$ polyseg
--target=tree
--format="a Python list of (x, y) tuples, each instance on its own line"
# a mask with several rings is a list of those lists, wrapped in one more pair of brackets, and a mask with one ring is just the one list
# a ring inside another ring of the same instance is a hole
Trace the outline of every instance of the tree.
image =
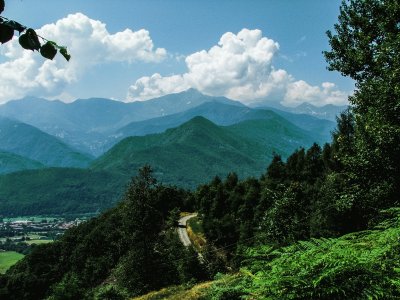
[[(48, 40), (41, 36), (37, 34), (35, 30), (27, 27), (15, 21), (0, 15), (0, 42), (3, 44), (9, 41), (13, 38), (15, 31), (16, 31), (20, 34), (19, 38), (19, 42), (21, 46), (25, 49), (35, 51), (39, 51), (42, 56), (48, 59), (52, 60), (58, 52), (68, 61), (69, 61), (71, 57), (67, 50), (66, 46), (59, 46), (56, 42)], [(5, 5), (4, 0), (0, 0), (0, 14), (4, 11)], [(42, 43), (39, 41), (42, 40)]]
[(400, 160), (398, 155), (400, 151), (400, 111), (399, 107), (400, 91), (400, 29), (400, 2), (396, 0), (370, 0), (358, 1), (352, 0), (347, 2), (343, 1), (340, 10), (338, 22), (335, 26), (335, 34), (329, 31), (327, 33), (332, 50), (324, 53), (329, 65), (329, 70), (336, 70), (355, 80), (357, 89), (354, 95), (349, 98), (354, 116), (354, 153), (343, 162), (352, 186), (354, 202), (368, 215), (373, 216), (378, 209), (392, 206), (398, 203), (398, 196), (400, 192)]

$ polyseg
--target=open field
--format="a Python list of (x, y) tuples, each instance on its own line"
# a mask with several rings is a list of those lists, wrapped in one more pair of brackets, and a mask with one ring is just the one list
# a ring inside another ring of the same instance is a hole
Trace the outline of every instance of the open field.
[(3, 274), (13, 265), (17, 262), (24, 257), (24, 255), (13, 251), (2, 251), (4, 252), (0, 252), (0, 273)]
[(25, 241), (28, 245), (37, 244), (45, 244), (53, 242), (53, 240), (47, 239), (35, 239), (33, 240), (29, 240)]

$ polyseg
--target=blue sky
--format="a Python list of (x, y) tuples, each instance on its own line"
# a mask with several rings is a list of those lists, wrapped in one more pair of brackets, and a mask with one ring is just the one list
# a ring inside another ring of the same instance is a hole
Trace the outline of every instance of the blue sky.
[[(353, 88), (353, 82), (337, 73), (327, 71), (322, 51), (330, 48), (325, 32), (332, 28), (337, 19), (340, 1), (332, 0), (281, 1), (275, 0), (254, 1), (224, 0), (205, 1), (177, 0), (173, 1), (69, 0), (8, 0), (3, 15), (30, 27), (41, 30), (42, 35), (69, 47), (72, 57), (71, 61), (67, 66), (59, 56), (54, 62), (46, 62), (37, 54), (25, 53), (16, 46), (17, 41), (1, 46), (0, 59), (1, 82), (0, 87), (0, 103), (29, 95), (68, 101), (78, 98), (105, 97), (125, 101), (142, 100), (193, 87), (206, 94), (227, 96), (248, 103), (267, 104), (271, 102), (280, 102), (291, 107), (304, 101), (319, 105), (328, 103), (343, 104)], [(242, 48), (235, 48), (239, 42)], [(123, 51), (117, 47), (123, 44)], [(93, 36), (100, 37), (94, 41)]]

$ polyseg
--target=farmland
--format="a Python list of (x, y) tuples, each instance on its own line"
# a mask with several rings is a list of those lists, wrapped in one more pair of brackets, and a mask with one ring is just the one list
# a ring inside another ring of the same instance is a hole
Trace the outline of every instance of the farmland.
[(18, 261), (24, 257), (24, 255), (14, 251), (0, 251), (0, 274), (4, 274), (8, 268), (9, 268), (13, 265)]

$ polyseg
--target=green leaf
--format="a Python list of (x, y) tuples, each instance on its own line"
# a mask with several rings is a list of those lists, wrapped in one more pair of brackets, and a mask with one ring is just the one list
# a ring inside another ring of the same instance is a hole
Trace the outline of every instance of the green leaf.
[(41, 46), (37, 35), (35, 31), (34, 30), (30, 28), (23, 34), (19, 37), (19, 42), (21, 46), (25, 49), (34, 51), (35, 50), (39, 50)]
[(9, 26), (4, 24), (0, 24), (0, 42), (3, 44), (11, 40), (14, 35), (14, 30), (13, 28)]
[(4, 11), (5, 5), (5, 4), (4, 0), (0, 0), (0, 14)]
[(20, 33), (24, 31), (26, 28), (26, 27), (19, 23), (15, 21), (11, 20), (6, 20), (8, 21), (3, 22), (3, 24), (9, 26)]
[(68, 61), (70, 60), (71, 56), (72, 55), (68, 54), (67, 49), (66, 47), (60, 47), (59, 50), (60, 54)]
[(48, 59), (52, 60), (55, 56), (57, 52), (56, 44), (54, 42), (48, 41), (41, 47), (40, 52), (42, 56)]

